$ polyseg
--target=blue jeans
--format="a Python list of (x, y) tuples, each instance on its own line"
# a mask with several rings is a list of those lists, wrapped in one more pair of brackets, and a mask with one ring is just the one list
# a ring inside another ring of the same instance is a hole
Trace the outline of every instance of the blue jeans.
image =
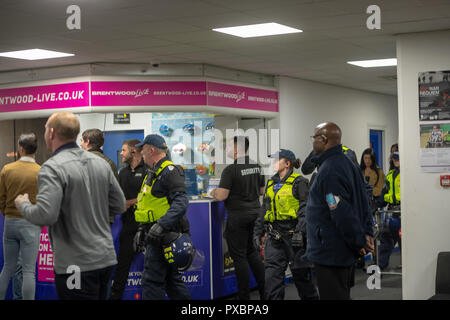
[(156, 247), (151, 245), (147, 245), (144, 261), (144, 270), (142, 282), (143, 300), (164, 300), (166, 293), (169, 298), (173, 300), (190, 300), (191, 296), (189, 291), (183, 281), (181, 275), (175, 267), (169, 265), (164, 259), (161, 247)]
[(23, 285), (22, 276), (22, 259), (19, 253), (16, 270), (14, 274), (12, 282), (13, 288), (13, 300), (22, 300), (22, 283)]
[(22, 294), (24, 300), (35, 300), (35, 278), (36, 262), (39, 248), (40, 232), (40, 228), (30, 223), (24, 219), (12, 218), (5, 218), (3, 240), (4, 264), (0, 277), (0, 299), (4, 299), (11, 277), (15, 274), (19, 253), (22, 259), (22, 271), (23, 275)]

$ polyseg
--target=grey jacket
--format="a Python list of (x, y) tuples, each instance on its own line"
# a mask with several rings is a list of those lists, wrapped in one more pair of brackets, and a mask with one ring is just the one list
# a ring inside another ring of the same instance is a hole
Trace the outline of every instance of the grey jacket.
[(79, 267), (82, 272), (100, 269), (117, 264), (116, 256), (109, 221), (109, 216), (119, 214), (125, 211), (125, 197), (107, 162), (95, 155), (79, 148), (74, 142), (62, 147), (56, 151), (50, 159), (43, 164), (38, 177), (38, 191), (37, 204), (23, 203), (19, 209), (27, 220), (34, 224), (48, 227), (54, 259), (55, 274), (66, 274), (68, 266), (75, 265)]

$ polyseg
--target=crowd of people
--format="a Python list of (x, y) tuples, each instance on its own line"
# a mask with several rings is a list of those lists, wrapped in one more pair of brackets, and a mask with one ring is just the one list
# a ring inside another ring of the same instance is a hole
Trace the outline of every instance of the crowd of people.
[[(59, 299), (122, 300), (131, 263), (136, 254), (143, 252), (145, 256), (142, 283), (143, 299), (155, 300), (170, 299), (191, 299), (190, 293), (182, 279), (181, 272), (189, 266), (193, 252), (189, 246), (189, 222), (185, 215), (189, 204), (187, 195), (183, 168), (171, 161), (164, 138), (155, 134), (148, 135), (142, 142), (134, 139), (123, 141), (121, 156), (125, 167), (118, 171), (113, 161), (103, 154), (104, 135), (100, 129), (90, 129), (82, 132), (80, 146), (75, 142), (81, 130), (77, 116), (67, 112), (57, 112), (50, 116), (45, 125), (44, 142), (53, 155), (40, 167), (35, 161), (37, 138), (34, 134), (22, 134), (18, 141), (19, 160), (4, 166), (0, 175), (0, 210), (5, 217), (3, 249), (4, 263), (0, 278), (0, 298), (4, 300), (10, 279), (14, 279), (14, 298), (29, 300), (35, 299), (35, 269), (41, 229), (47, 226), (54, 258), (55, 286)], [(217, 201), (224, 201), (228, 215), (224, 234), (234, 265), (238, 288), (237, 299), (250, 300), (249, 278), (251, 270), (257, 283), (260, 300), (284, 300), (286, 269), (290, 269), (300, 298), (306, 300), (331, 299), (349, 299), (357, 260), (374, 251), (374, 213), (378, 207), (400, 208), (400, 174), (398, 144), (391, 147), (390, 169), (386, 176), (379, 167), (373, 149), (365, 149), (358, 165), (354, 151), (341, 144), (342, 130), (333, 122), (317, 125), (311, 138), (313, 150), (302, 164), (291, 150), (283, 149), (271, 155), (274, 175), (266, 181), (261, 166), (248, 157), (249, 139), (235, 136), (227, 148), (227, 154), (236, 161), (223, 170), (218, 188), (210, 193)], [(389, 224), (380, 237), (381, 245), (379, 252), (380, 268), (386, 269), (394, 244), (399, 242), (400, 214), (388, 216)], [(120, 215), (122, 223), (119, 239), (119, 251), (116, 256), (111, 230), (115, 215)], [(186, 256), (174, 257), (169, 246), (182, 238)], [(79, 272), (79, 281), (69, 285), (73, 269)], [(300, 169), (305, 176), (314, 173), (309, 180), (294, 170)], [(313, 269), (317, 278), (313, 282)]]

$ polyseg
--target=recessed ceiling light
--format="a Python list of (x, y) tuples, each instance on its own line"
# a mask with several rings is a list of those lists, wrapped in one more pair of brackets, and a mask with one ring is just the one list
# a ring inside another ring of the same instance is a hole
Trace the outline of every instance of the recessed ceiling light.
[(397, 66), (397, 59), (395, 58), (390, 58), (388, 59), (379, 59), (371, 60), (353, 61), (349, 61), (346, 63), (350, 64), (366, 68), (375, 67), (376, 67)]
[(2, 57), (6, 57), (19, 59), (32, 60), (46, 59), (63, 57), (74, 56), (74, 54), (65, 53), (47, 50), (39, 49), (27, 49), (29, 50), (24, 50), (8, 52), (4, 52), (0, 53), (1, 58)]
[(224, 28), (218, 28), (212, 29), (213, 31), (220, 32), (244, 38), (255, 37), (284, 34), (303, 32), (302, 30), (297, 29), (276, 23), (264, 23), (262, 24), (257, 24), (240, 26)]

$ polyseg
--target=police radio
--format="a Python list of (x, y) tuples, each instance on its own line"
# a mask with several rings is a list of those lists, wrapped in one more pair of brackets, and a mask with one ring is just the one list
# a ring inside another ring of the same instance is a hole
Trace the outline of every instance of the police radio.
[(151, 186), (153, 181), (156, 177), (156, 172), (152, 169), (147, 169), (147, 177), (145, 181), (145, 184)]

